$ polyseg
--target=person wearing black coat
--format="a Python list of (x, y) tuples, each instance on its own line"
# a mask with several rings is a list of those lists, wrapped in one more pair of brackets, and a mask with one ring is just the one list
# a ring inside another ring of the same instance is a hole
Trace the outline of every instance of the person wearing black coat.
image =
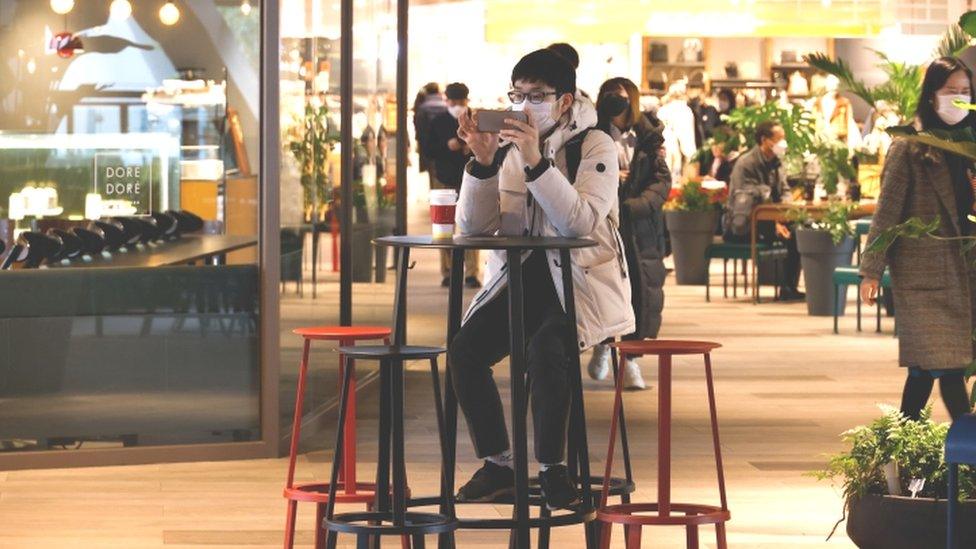
[[(639, 105), (639, 90), (633, 82), (624, 78), (614, 78), (602, 84), (598, 97), (599, 128), (609, 133), (618, 146), (621, 178), (620, 195), (621, 222), (620, 231), (629, 270), (632, 290), (632, 303), (636, 319), (636, 331), (623, 339), (656, 338), (661, 327), (666, 273), (663, 261), (665, 247), (663, 206), (667, 199), (672, 185), (671, 176), (663, 155), (663, 123), (650, 113), (641, 113)], [(609, 369), (609, 348), (601, 344), (595, 349), (588, 368), (590, 376), (596, 379), (604, 379)], [(638, 364), (631, 359), (623, 365), (625, 388), (638, 390), (646, 388)]]

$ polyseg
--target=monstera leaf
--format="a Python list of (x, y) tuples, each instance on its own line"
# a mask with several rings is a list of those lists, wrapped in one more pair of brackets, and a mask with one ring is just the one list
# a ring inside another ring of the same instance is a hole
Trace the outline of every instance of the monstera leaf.
[(897, 126), (888, 128), (887, 132), (894, 137), (899, 137), (926, 145), (961, 156), (976, 162), (976, 135), (971, 128), (950, 131), (942, 130), (933, 130), (919, 131), (911, 126)]
[(976, 11), (968, 11), (961, 16), (958, 23), (962, 30), (972, 37), (976, 37)]

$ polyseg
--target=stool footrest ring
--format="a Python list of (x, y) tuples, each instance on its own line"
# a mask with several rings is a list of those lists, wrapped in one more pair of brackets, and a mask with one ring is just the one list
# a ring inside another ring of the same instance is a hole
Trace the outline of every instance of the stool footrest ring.
[[(592, 510), (562, 510), (552, 511), (553, 515), (546, 517), (529, 517), (529, 528), (539, 528), (544, 526), (555, 527), (575, 525), (592, 521), (596, 518), (596, 511)], [(464, 518), (466, 519), (458, 519), (460, 530), (472, 530), (481, 529), (490, 530), (494, 529), (505, 530), (514, 528), (519, 525), (515, 519)], [(442, 499), (438, 496), (408, 498), (407, 507), (423, 507), (441, 505)], [(455, 502), (455, 505), (514, 505), (514, 498), (505, 498), (490, 502)], [(529, 500), (530, 507), (540, 507), (545, 504), (540, 495), (530, 495)]]
[(397, 535), (438, 534), (452, 532), (458, 528), (458, 521), (442, 514), (409, 512), (405, 513), (405, 523), (399, 526), (392, 524), (393, 516), (392, 512), (353, 512), (349, 513), (336, 514), (332, 519), (325, 519), (322, 527), (329, 531), (348, 534)]
[(659, 513), (659, 503), (634, 503), (607, 506), (597, 511), (597, 519), (603, 523), (633, 525), (696, 525), (717, 524), (729, 521), (731, 516), (729, 511), (716, 506), (696, 504), (672, 503), (670, 506), (671, 514), (664, 516), (659, 514), (651, 515), (640, 515), (636, 513)]

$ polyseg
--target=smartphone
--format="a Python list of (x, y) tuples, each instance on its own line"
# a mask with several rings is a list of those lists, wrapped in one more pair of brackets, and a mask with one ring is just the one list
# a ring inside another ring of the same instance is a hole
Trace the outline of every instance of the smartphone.
[(504, 123), (506, 119), (515, 119), (527, 124), (527, 115), (523, 112), (504, 110), (477, 110), (477, 118), (478, 132), (498, 133), (500, 130), (513, 127)]

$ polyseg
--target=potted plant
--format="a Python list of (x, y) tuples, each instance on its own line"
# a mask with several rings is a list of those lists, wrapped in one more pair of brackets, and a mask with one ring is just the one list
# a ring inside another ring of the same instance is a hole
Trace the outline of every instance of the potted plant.
[[(930, 408), (924, 411), (919, 421), (910, 420), (893, 407), (882, 406), (883, 415), (868, 425), (857, 426), (841, 435), (850, 448), (831, 457), (826, 467), (812, 475), (822, 480), (839, 481), (843, 486), (844, 511), (849, 539), (862, 549), (914, 549), (946, 546), (946, 468), (943, 451), (949, 424), (932, 422)], [(976, 472), (963, 466), (960, 470), (961, 515), (958, 522), (962, 547), (976, 547)]]
[(680, 285), (704, 285), (707, 281), (709, 265), (705, 255), (708, 247), (713, 241), (726, 192), (722, 190), (705, 190), (699, 182), (687, 182), (682, 187), (673, 189), (664, 207), (666, 224), (670, 237), (677, 282)]
[(328, 157), (341, 137), (329, 127), (327, 106), (314, 99), (307, 104), (302, 117), (296, 117), (292, 126), (286, 133), (286, 147), (298, 163), (301, 175), (300, 180), (303, 192), (304, 218), (307, 223), (316, 223), (324, 221), (332, 203), (333, 185), (328, 173)]
[[(800, 254), (805, 283), (808, 314), (815, 316), (832, 316), (834, 312), (834, 299), (833, 272), (837, 267), (851, 265), (855, 247), (854, 232), (850, 224), (850, 214), (856, 208), (856, 203), (846, 202), (835, 198), (830, 201), (822, 218), (815, 220), (807, 214), (806, 210), (798, 209), (791, 211), (789, 217), (796, 225), (797, 248)], [(840, 299), (837, 305), (837, 314), (843, 314), (846, 300)], [(842, 288), (841, 295), (846, 295), (846, 288)]]

